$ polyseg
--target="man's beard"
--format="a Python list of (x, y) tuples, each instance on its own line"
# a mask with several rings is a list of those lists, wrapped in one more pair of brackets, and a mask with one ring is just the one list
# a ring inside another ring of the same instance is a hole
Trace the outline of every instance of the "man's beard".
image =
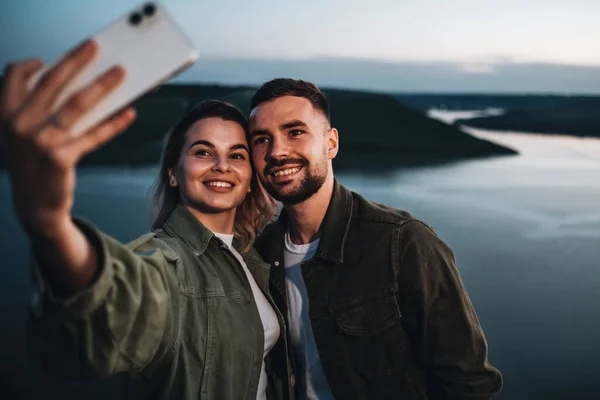
[(275, 199), (286, 205), (295, 205), (303, 202), (311, 197), (318, 192), (325, 182), (327, 175), (327, 170), (326, 161), (320, 162), (314, 168), (310, 168), (308, 161), (304, 159), (287, 159), (283, 160), (270, 160), (264, 170), (264, 176), (270, 176), (270, 170), (274, 167), (281, 167), (288, 164), (301, 165), (305, 175), (296, 188), (290, 192), (284, 193), (280, 192), (277, 186), (269, 182), (263, 182), (264, 189)]

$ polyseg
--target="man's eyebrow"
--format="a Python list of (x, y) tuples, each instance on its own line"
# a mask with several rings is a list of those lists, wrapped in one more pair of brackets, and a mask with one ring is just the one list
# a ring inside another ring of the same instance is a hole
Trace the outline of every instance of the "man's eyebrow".
[(190, 149), (195, 146), (198, 145), (204, 145), (208, 147), (213, 148), (215, 147), (214, 144), (208, 141), (204, 140), (196, 140), (187, 148)]
[[(279, 129), (284, 130), (301, 127), (308, 128), (308, 125), (304, 122), (300, 120), (292, 120), (284, 123), (279, 126)], [(269, 130), (267, 129), (255, 129), (250, 132), (250, 137), (251, 137), (259, 135), (269, 135), (271, 134)]]
[(300, 127), (308, 128), (308, 125), (302, 121), (300, 120), (293, 120), (280, 125), (280, 129), (283, 130)]

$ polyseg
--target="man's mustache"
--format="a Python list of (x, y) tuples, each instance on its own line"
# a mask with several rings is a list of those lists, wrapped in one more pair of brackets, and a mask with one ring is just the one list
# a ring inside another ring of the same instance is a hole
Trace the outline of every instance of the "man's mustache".
[(304, 159), (298, 158), (295, 159), (290, 158), (286, 159), (269, 159), (263, 171), (265, 176), (270, 174), (272, 169), (276, 167), (282, 167), (286, 165), (299, 165), (304, 166), (308, 165), (308, 161)]

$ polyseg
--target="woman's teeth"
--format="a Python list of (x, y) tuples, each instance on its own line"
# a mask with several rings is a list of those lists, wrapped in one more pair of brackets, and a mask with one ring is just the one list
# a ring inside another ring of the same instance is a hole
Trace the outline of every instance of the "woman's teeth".
[(232, 187), (232, 184), (227, 182), (216, 181), (212, 181), (205, 184), (208, 186), (221, 187)]

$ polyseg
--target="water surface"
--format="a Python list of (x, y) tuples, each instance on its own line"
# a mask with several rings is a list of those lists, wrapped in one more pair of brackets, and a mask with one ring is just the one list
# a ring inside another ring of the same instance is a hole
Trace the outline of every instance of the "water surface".
[[(471, 129), (472, 134), (519, 150), (522, 155), (461, 162), (444, 166), (413, 168), (382, 176), (338, 175), (340, 181), (369, 199), (407, 210), (432, 225), (436, 231), (454, 250), (460, 272), (489, 341), (490, 361), (504, 373), (505, 387), (500, 399), (562, 399), (593, 398), (592, 393), (600, 393), (600, 253), (600, 140), (513, 133), (500, 133)], [(120, 385), (118, 380), (97, 384), (60, 385), (43, 377), (29, 366), (25, 354), (24, 325), (29, 289), (27, 244), (14, 219), (6, 175), (0, 175), (0, 261), (0, 293), (2, 337), (0, 372), (25, 394), (37, 398), (101, 399)], [(129, 240), (144, 232), (148, 225), (147, 191), (155, 175), (156, 167), (136, 170), (92, 169), (79, 172), (75, 212), (121, 240)]]

